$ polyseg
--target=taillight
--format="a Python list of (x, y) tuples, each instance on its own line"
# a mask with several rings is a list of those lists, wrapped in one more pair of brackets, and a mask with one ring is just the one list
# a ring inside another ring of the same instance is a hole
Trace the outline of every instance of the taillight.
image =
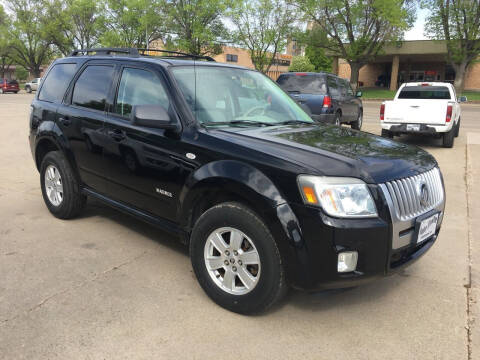
[(445, 120), (447, 123), (451, 121), (452, 113), (453, 109), (452, 105), (448, 105), (447, 108), (446, 116), (446, 120)]
[(380, 111), (380, 120), (382, 121), (384, 120), (385, 108), (385, 104), (381, 104)]
[(326, 108), (330, 107), (332, 103), (331, 101), (331, 97), (327, 95), (325, 97), (324, 95), (323, 103), (323, 107)]
[(296, 76), (307, 76), (307, 73), (295, 73)]

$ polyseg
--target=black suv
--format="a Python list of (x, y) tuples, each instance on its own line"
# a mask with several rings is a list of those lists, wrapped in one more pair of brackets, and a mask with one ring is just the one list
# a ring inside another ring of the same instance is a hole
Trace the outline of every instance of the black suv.
[(359, 98), (363, 95), (359, 90), (355, 95), (348, 80), (344, 79), (332, 74), (326, 73), (291, 72), (282, 74), (278, 77), (277, 82), (280, 86), (285, 91), (302, 106), (306, 106), (311, 118), (319, 122), (332, 123), (338, 125), (345, 123), (351, 125), (352, 129), (360, 130), (363, 122), (363, 104)]
[(280, 299), (288, 285), (306, 290), (349, 287), (392, 273), (410, 263), (428, 250), (437, 238), (444, 212), (444, 185), (438, 165), (432, 156), (419, 148), (344, 127), (316, 123), (283, 91), (270, 79), (256, 71), (179, 54), (167, 54), (162, 57), (146, 56), (136, 49), (98, 49), (75, 51), (71, 56), (57, 60), (51, 65), (31, 106), (30, 127), (31, 150), (40, 175), (43, 198), (50, 212), (60, 219), (72, 218), (80, 212), (89, 196), (176, 234), (189, 248), (193, 269), (203, 289), (218, 304), (235, 312), (246, 313), (261, 311)]

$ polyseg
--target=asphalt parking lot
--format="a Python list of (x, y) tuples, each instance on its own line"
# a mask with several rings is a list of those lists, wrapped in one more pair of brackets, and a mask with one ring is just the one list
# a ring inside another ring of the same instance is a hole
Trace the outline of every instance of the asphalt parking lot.
[[(191, 268), (187, 249), (163, 232), (91, 200), (83, 215), (75, 220), (61, 221), (50, 215), (42, 200), (38, 173), (35, 168), (27, 141), (29, 104), (34, 95), (20, 94), (0, 94), (0, 359), (298, 359), (480, 359), (480, 332), (475, 322), (479, 310), (478, 295), (480, 250), (477, 245), (480, 232), (475, 226), (480, 218), (480, 123), (480, 104), (463, 105), (462, 127), (453, 149), (442, 148), (439, 140), (403, 136), (397, 140), (422, 146), (437, 157), (446, 182), (447, 204), (442, 231), (436, 244), (422, 259), (401, 273), (358, 288), (309, 294), (292, 290), (280, 305), (261, 315), (247, 317), (228, 312), (210, 301), (197, 283)], [(379, 134), (379, 102), (365, 102), (365, 130)]]

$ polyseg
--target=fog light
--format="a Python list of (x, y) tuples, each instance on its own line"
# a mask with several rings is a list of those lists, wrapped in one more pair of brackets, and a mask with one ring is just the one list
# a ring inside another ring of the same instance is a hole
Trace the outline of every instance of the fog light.
[(357, 251), (349, 251), (347, 252), (342, 252), (338, 254), (338, 256), (337, 271), (341, 273), (354, 271), (355, 270), (357, 265), (358, 255)]

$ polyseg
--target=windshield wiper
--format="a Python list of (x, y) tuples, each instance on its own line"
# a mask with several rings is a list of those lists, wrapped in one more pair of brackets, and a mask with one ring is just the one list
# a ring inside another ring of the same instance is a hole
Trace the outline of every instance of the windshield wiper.
[(212, 125), (244, 125), (242, 124), (248, 125), (267, 126), (271, 126), (278, 125), (278, 123), (273, 123), (265, 122), (250, 120), (231, 120), (233, 121), (213, 122), (203, 122), (203, 124), (207, 126)]
[(315, 122), (310, 122), (302, 120), (288, 120), (284, 121), (276, 123), (276, 125), (284, 125), (301, 124), (309, 124), (313, 125), (314, 123)]

